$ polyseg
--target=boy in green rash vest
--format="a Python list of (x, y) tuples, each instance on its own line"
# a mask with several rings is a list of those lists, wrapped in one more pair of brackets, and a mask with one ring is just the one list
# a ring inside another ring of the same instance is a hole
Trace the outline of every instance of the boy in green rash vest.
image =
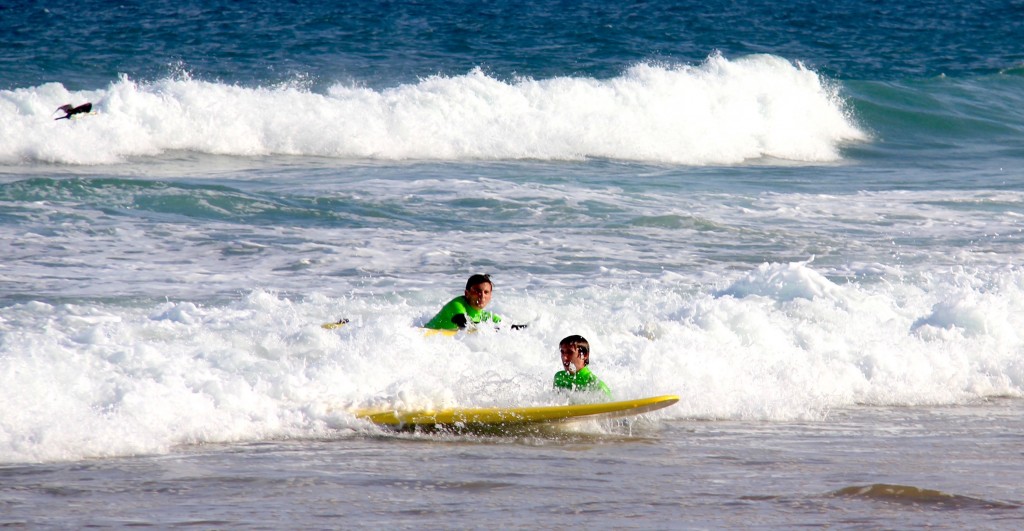
[(476, 324), (486, 321), (498, 323), (502, 320), (500, 316), (483, 310), (491, 301), (493, 285), (488, 274), (474, 274), (468, 279), (464, 294), (449, 301), (424, 327), (431, 329), (456, 330), (466, 328), (471, 323)]
[(579, 335), (572, 335), (563, 339), (559, 345), (562, 363), (564, 370), (557, 372), (554, 377), (554, 388), (559, 389), (564, 389), (576, 391), (600, 391), (609, 399), (613, 398), (611, 392), (607, 385), (589, 370), (589, 355), (590, 349), (589, 342), (583, 337)]

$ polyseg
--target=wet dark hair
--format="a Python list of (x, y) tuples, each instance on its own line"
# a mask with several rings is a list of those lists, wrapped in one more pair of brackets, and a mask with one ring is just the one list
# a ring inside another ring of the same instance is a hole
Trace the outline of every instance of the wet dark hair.
[(588, 341), (582, 335), (570, 335), (560, 341), (559, 346), (560, 347), (568, 345), (572, 345), (576, 346), (581, 356), (584, 356), (585, 360), (585, 366), (589, 364), (589, 356), (590, 346)]
[(468, 279), (465, 290), (467, 290), (477, 285), (485, 282), (491, 284), (493, 289), (493, 282), (492, 282), (489, 274), (474, 274)]

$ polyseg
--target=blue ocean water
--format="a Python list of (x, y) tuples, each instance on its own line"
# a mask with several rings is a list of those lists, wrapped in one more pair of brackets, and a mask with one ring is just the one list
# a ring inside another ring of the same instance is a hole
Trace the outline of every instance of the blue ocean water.
[[(368, 527), (416, 524), (389, 511), (406, 494), (436, 525), (467, 521), (447, 497), (471, 496), (487, 517), (531, 527), (567, 522), (544, 472), (551, 463), (591, 456), (622, 479), (607, 485), (596, 468), (560, 470), (587, 488), (590, 524), (635, 526), (633, 502), (601, 508), (608, 495), (650, 505), (645, 524), (701, 527), (912, 526), (957, 524), (974, 528), (1019, 523), (1019, 436), (1024, 370), (1024, 49), (1021, 2), (622, 2), (8, 2), (0, 6), (0, 282), (0, 470), (7, 525), (255, 525), (252, 498), (210, 496), (244, 483), (269, 515), (292, 514), (289, 526), (348, 526), (316, 515), (356, 516)], [(594, 369), (620, 397), (678, 394), (681, 402), (629, 426), (589, 426), (541, 436), (492, 438), (389, 434), (352, 417), (352, 407), (552, 404), (559, 338), (578, 332), (591, 340)], [(477, 271), (495, 278), (493, 310), (530, 328), (519, 332), (487, 330), (453, 339), (424, 337), (417, 329)], [(148, 513), (150, 488), (194, 501)], [(78, 512), (54, 491), (122, 510)], [(93, 113), (61, 121), (58, 106), (87, 102)], [(426, 450), (432, 463), (403, 476), (399, 463), (421, 461)], [(302, 501), (273, 485), (304, 485)], [(342, 317), (353, 322), (332, 332), (318, 325)], [(138, 474), (159, 476), (158, 486), (136, 485)], [(457, 466), (466, 454), (488, 472)], [(103, 486), (89, 492), (83, 469)], [(260, 463), (242, 479), (228, 472)]]

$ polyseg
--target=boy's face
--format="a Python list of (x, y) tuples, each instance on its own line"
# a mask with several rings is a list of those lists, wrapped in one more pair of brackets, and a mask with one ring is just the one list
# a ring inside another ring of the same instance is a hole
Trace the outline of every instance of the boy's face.
[(586, 348), (581, 348), (575, 344), (566, 344), (559, 347), (563, 366), (566, 371), (570, 373), (576, 373), (586, 365), (589, 358), (589, 353)]
[(491, 300), (492, 292), (492, 284), (488, 282), (483, 282), (465, 289), (465, 297), (471, 306), (477, 310), (481, 310), (487, 306)]

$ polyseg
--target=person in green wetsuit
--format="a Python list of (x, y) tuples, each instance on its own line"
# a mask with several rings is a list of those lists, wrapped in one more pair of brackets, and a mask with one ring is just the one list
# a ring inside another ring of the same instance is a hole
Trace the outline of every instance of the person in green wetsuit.
[(501, 316), (483, 310), (491, 301), (493, 285), (488, 274), (474, 274), (468, 279), (464, 294), (449, 301), (424, 327), (431, 329), (453, 330), (466, 328), (472, 324), (478, 324), (482, 322), (501, 323)]
[(609, 399), (613, 398), (611, 392), (607, 385), (596, 376), (588, 367), (590, 349), (589, 342), (583, 337), (579, 335), (572, 335), (563, 339), (559, 345), (562, 363), (564, 370), (557, 372), (554, 377), (554, 388), (559, 389), (565, 389), (575, 391), (600, 391)]

